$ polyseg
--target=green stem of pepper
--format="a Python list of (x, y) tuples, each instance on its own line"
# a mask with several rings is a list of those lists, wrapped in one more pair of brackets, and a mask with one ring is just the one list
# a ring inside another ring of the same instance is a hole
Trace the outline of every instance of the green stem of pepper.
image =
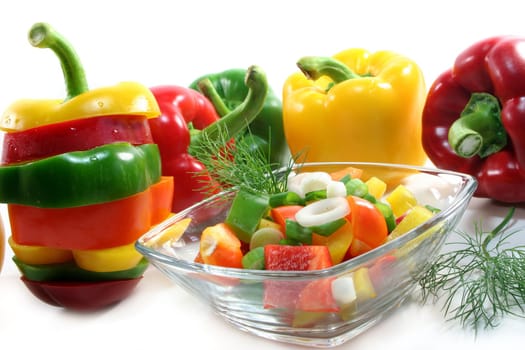
[(232, 138), (247, 128), (256, 117), (262, 109), (268, 92), (268, 84), (266, 76), (262, 69), (257, 66), (251, 66), (246, 73), (245, 83), (249, 90), (243, 102), (223, 117), (208, 126), (199, 133), (192, 136), (190, 148), (199, 147), (204, 143), (209, 143), (209, 140), (218, 141), (225, 139), (227, 140)]
[(474, 93), (459, 117), (451, 126), (449, 130), (448, 137), (449, 143), (456, 154), (462, 157), (467, 158), (477, 155), (481, 157), (486, 157), (501, 150), (507, 144), (507, 135), (504, 127), (501, 121), (501, 111), (498, 99), (492, 95), (487, 93)]
[(327, 76), (331, 78), (335, 84), (351, 79), (357, 78), (361, 77), (348, 68), (345, 64), (334, 58), (330, 57), (308, 56), (298, 59), (297, 65), (306, 77), (315, 80), (323, 76)]
[(52, 50), (60, 60), (66, 86), (67, 94), (66, 101), (89, 90), (83, 67), (78, 56), (68, 41), (52, 27), (46, 23), (35, 23), (29, 31), (29, 41), (32, 46), (40, 48), (48, 48)]
[(210, 100), (214, 107), (217, 113), (221, 118), (227, 115), (231, 111), (226, 105), (221, 97), (218, 93), (213, 84), (209, 78), (204, 78), (197, 83), (197, 87), (200, 92)]

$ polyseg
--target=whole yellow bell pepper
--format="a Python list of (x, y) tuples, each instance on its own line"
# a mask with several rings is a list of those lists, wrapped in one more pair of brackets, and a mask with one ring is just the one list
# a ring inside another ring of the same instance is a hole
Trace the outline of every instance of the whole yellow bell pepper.
[(421, 116), (426, 94), (426, 88), (422, 71), (413, 61), (401, 55), (388, 51), (369, 52), (363, 49), (354, 48), (343, 51), (331, 57), (305, 57), (296, 62), (301, 71), (290, 75), (283, 86), (283, 117), (286, 139), (293, 155), (300, 155), (304, 161), (357, 161), (399, 163), (417, 165), (425, 164), (427, 157), (422, 147), (421, 134)]

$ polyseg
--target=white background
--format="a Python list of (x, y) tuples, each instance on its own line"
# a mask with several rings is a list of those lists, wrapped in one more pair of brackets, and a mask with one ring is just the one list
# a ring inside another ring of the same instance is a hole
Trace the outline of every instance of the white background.
[[(52, 52), (31, 47), (27, 40), (27, 32), (33, 23), (41, 21), (49, 22), (73, 43), (84, 65), (90, 88), (113, 85), (121, 81), (138, 81), (148, 86), (164, 84), (186, 85), (202, 74), (258, 64), (266, 71), (270, 84), (279, 95), (285, 78), (297, 69), (294, 63), (303, 55), (332, 55), (349, 47), (363, 47), (370, 50), (391, 49), (414, 59), (423, 70), (428, 87), (441, 72), (449, 67), (458, 53), (474, 41), (490, 36), (504, 34), (525, 35), (524, 12), (520, 0), (439, 1), (389, 0), (363, 1), (300, 0), (296, 1), (206, 1), (202, 0), (180, 1), (99, 1), (30, 1), (18, 0), (0, 2), (0, 111), (18, 98), (60, 98), (65, 95), (60, 66)], [(222, 321), (206, 307), (151, 268), (130, 298), (109, 309), (94, 313), (80, 314), (49, 306), (34, 298), (19, 281), (19, 274), (11, 260), (12, 252), (7, 248), (4, 267), (0, 274), (0, 348), (7, 349), (17, 344), (22, 348), (85, 349), (118, 347), (123, 349), (154, 348), (186, 349), (192, 347), (207, 349), (280, 349), (299, 348), (262, 339), (237, 330)], [(420, 306), (415, 300), (404, 305), (375, 327), (341, 347), (345, 349), (504, 349), (521, 348), (524, 340), (525, 319), (506, 319), (498, 329), (474, 335), (459, 328), (455, 323), (445, 322), (437, 306)], [(458, 228), (471, 231), (473, 222), (482, 218), (489, 228), (503, 216), (507, 209), (489, 201), (475, 199)], [(515, 225), (520, 228), (525, 220), (524, 209), (518, 208)]]

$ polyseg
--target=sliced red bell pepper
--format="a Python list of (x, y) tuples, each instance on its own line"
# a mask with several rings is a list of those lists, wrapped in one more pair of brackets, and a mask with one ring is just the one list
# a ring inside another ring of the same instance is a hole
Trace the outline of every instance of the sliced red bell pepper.
[[(86, 206), (62, 208), (42, 208), (13, 204), (8, 204), (8, 210), (13, 240), (18, 244), (82, 250), (95, 249), (104, 249), (129, 244), (136, 240), (161, 218), (163, 214), (153, 213), (160, 208), (169, 208), (173, 193), (173, 179), (169, 177), (162, 177), (161, 180), (144, 191), (134, 195), (119, 200)], [(152, 186), (155, 190), (151, 190)]]
[(430, 160), (438, 167), (468, 173), (477, 178), (478, 186), (475, 195), (479, 197), (488, 197), (502, 202), (515, 203), (525, 202), (525, 59), (522, 48), (525, 43), (525, 38), (505, 36), (488, 38), (475, 43), (456, 56), (453, 67), (441, 74), (433, 83), (429, 90), (423, 113), (423, 146)]
[(44, 158), (68, 152), (87, 150), (97, 146), (120, 141), (129, 143), (133, 145), (139, 145), (153, 142), (146, 116), (110, 115), (105, 116), (86, 118), (45, 125), (21, 131), (5, 133), (4, 137), (0, 165), (4, 165)]

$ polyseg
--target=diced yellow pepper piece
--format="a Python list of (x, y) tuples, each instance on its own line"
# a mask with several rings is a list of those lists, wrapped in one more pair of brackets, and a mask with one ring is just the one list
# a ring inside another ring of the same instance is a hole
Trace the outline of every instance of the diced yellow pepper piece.
[(175, 241), (179, 239), (184, 233), (190, 224), (191, 222), (191, 218), (185, 218), (180, 220), (163, 230), (161, 234), (155, 236), (145, 241), (144, 244), (146, 247), (160, 246), (169, 241)]
[(390, 205), (396, 218), (401, 216), (407, 212), (410, 209), (418, 204), (414, 194), (403, 185), (398, 185), (386, 198), (386, 200)]
[(422, 206), (418, 205), (414, 206), (398, 224), (390, 234), (388, 237), (388, 240), (392, 240), (406, 233), (429, 219), (434, 215), (433, 212)]
[(278, 230), (282, 230), (281, 226), (277, 223), (271, 220), (270, 220), (263, 218), (260, 222), (258, 226), (258, 229), (265, 228), (273, 228)]
[(368, 188), (368, 190), (369, 194), (373, 195), (376, 199), (380, 199), (384, 194), (388, 185), (385, 182), (378, 178), (374, 176), (373, 176), (365, 182)]
[(376, 297), (376, 292), (369, 276), (368, 269), (369, 268), (363, 267), (354, 272), (353, 276), (355, 289), (358, 303), (366, 300), (371, 299)]

